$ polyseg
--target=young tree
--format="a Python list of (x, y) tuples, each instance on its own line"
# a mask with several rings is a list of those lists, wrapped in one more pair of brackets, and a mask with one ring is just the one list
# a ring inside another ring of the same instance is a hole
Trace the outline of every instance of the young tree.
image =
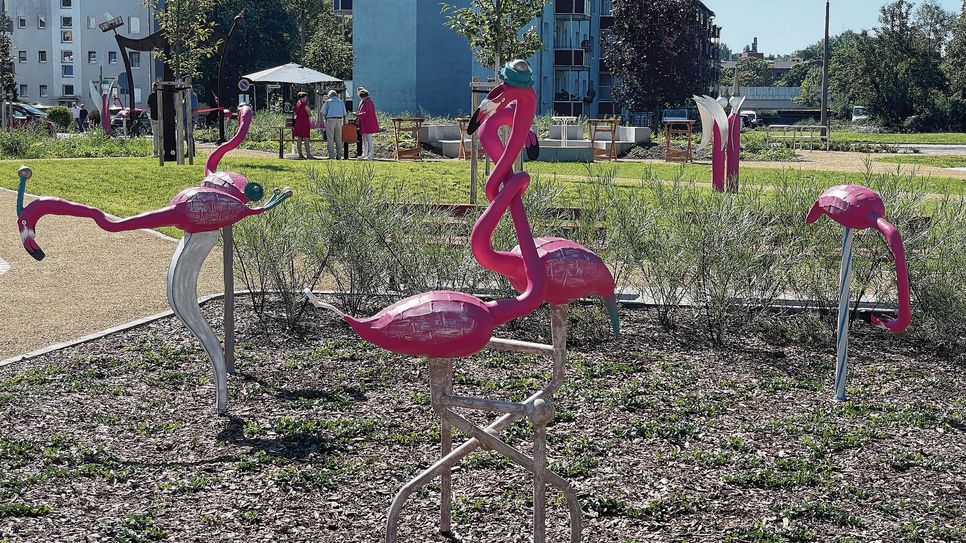
[(303, 61), (305, 65), (331, 75), (345, 79), (351, 79), (354, 59), (352, 47), (351, 21), (334, 14), (330, 5), (318, 18), (316, 27), (307, 45)]
[(329, 0), (281, 0), (284, 6), (296, 24), (298, 36), (298, 48), (295, 52), (299, 59), (304, 59), (307, 53), (306, 46), (310, 36), (314, 37), (316, 30), (319, 26), (320, 18), (325, 19), (327, 15), (332, 16), (333, 3)]
[(614, 25), (604, 32), (603, 53), (604, 60), (618, 82), (613, 91), (616, 100), (632, 110), (641, 111), (655, 110), (683, 103), (693, 95), (703, 93), (712, 82), (703, 79), (705, 61), (700, 33), (695, 20), (696, 0), (613, 0)]
[(441, 11), (445, 16), (445, 24), (467, 39), (477, 61), (484, 66), (494, 66), (497, 71), (504, 61), (514, 59), (527, 59), (542, 47), (542, 40), (535, 26), (530, 26), (524, 33), (519, 31), (541, 14), (548, 0), (473, 0), (471, 6), (462, 8), (442, 2)]
[(9, 93), (16, 98), (17, 88), (14, 70), (14, 63), (11, 55), (12, 49), (12, 37), (8, 29), (12, 29), (12, 21), (5, 10), (0, 16), (0, 45), (0, 92)]
[(169, 51), (156, 53), (157, 57), (166, 63), (172, 70), (175, 77), (181, 79), (200, 76), (200, 67), (202, 62), (213, 55), (217, 49), (218, 44), (209, 42), (215, 24), (211, 17), (213, 10), (216, 5), (216, 0), (144, 0), (147, 6), (153, 8), (158, 27), (165, 35), (171, 47)]
[(725, 43), (722, 42), (718, 44), (719, 54), (719, 58), (724, 61), (728, 61), (732, 59), (733, 53), (732, 49)]
[(944, 68), (949, 79), (951, 95), (953, 99), (966, 103), (966, 0), (964, 0), (963, 11), (952, 31), (952, 37), (947, 47)]

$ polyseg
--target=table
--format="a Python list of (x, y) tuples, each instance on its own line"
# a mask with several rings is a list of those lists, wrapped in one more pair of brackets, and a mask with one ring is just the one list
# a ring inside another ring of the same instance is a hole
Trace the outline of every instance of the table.
[[(618, 128), (620, 120), (615, 117), (610, 119), (588, 119), (587, 123), (589, 128), (591, 142), (592, 154), (594, 160), (617, 160), (617, 150), (616, 145)], [(598, 149), (595, 145), (597, 133), (610, 133), (610, 148)]]
[[(395, 156), (396, 160), (408, 159), (421, 160), (420, 130), (425, 118), (401, 118), (397, 117), (391, 119), (394, 125), (395, 135)], [(403, 148), (401, 145), (401, 134), (407, 132), (412, 133), (415, 140), (415, 147), (411, 148)]]
[(571, 122), (575, 122), (578, 118), (574, 116), (552, 116), (551, 119), (553, 121), (559, 121), (562, 127), (561, 132), (561, 147), (567, 147), (568, 137), (567, 125)]
[[(472, 153), (473, 152), (467, 150), (465, 144), (466, 133), (470, 119), (469, 117), (459, 117), (455, 119), (459, 128), (460, 139), (458, 155), (458, 159), (469, 159)], [(480, 154), (482, 157), (482, 152)]]
[[(666, 149), (666, 161), (673, 162), (689, 162), (693, 160), (692, 147), (692, 142), (693, 128), (696, 121), (685, 119), (668, 119), (663, 121), (665, 127)], [(684, 135), (687, 134), (688, 140), (687, 150), (679, 151), (671, 148), (671, 140), (673, 135)]]

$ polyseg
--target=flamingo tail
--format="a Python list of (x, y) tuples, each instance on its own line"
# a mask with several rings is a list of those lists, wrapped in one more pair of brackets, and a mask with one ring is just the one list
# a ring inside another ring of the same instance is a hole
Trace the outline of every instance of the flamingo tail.
[(609, 315), (615, 337), (619, 337), (620, 333), (620, 326), (618, 308), (616, 297), (616, 293), (611, 293), (602, 296), (603, 301)]

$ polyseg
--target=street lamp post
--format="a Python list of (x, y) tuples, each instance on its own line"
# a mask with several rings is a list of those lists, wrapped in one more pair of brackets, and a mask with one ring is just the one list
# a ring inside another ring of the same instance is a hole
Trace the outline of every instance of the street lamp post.
[(824, 42), (823, 65), (822, 87), (821, 110), (820, 124), (823, 128), (824, 134), (827, 139), (829, 128), (829, 122), (827, 113), (828, 105), (828, 74), (829, 52), (829, 15), (830, 11), (829, 0), (826, 0), (825, 11), (825, 25)]

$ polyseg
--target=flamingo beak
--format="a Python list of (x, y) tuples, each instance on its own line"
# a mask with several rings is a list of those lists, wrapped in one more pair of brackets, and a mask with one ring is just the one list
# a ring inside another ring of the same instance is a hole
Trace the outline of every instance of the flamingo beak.
[(21, 225), (20, 233), (23, 245), (28, 254), (36, 260), (41, 261), (45, 256), (44, 251), (40, 248), (35, 239), (35, 234), (34, 230), (26, 226), (26, 221), (23, 221)]
[(810, 210), (805, 219), (807, 224), (811, 224), (818, 220), (825, 212), (825, 211), (817, 200)]
[(484, 99), (471, 118), (468, 127), (468, 134), (473, 135), (487, 118), (500, 108), (501, 102), (487, 99)]

